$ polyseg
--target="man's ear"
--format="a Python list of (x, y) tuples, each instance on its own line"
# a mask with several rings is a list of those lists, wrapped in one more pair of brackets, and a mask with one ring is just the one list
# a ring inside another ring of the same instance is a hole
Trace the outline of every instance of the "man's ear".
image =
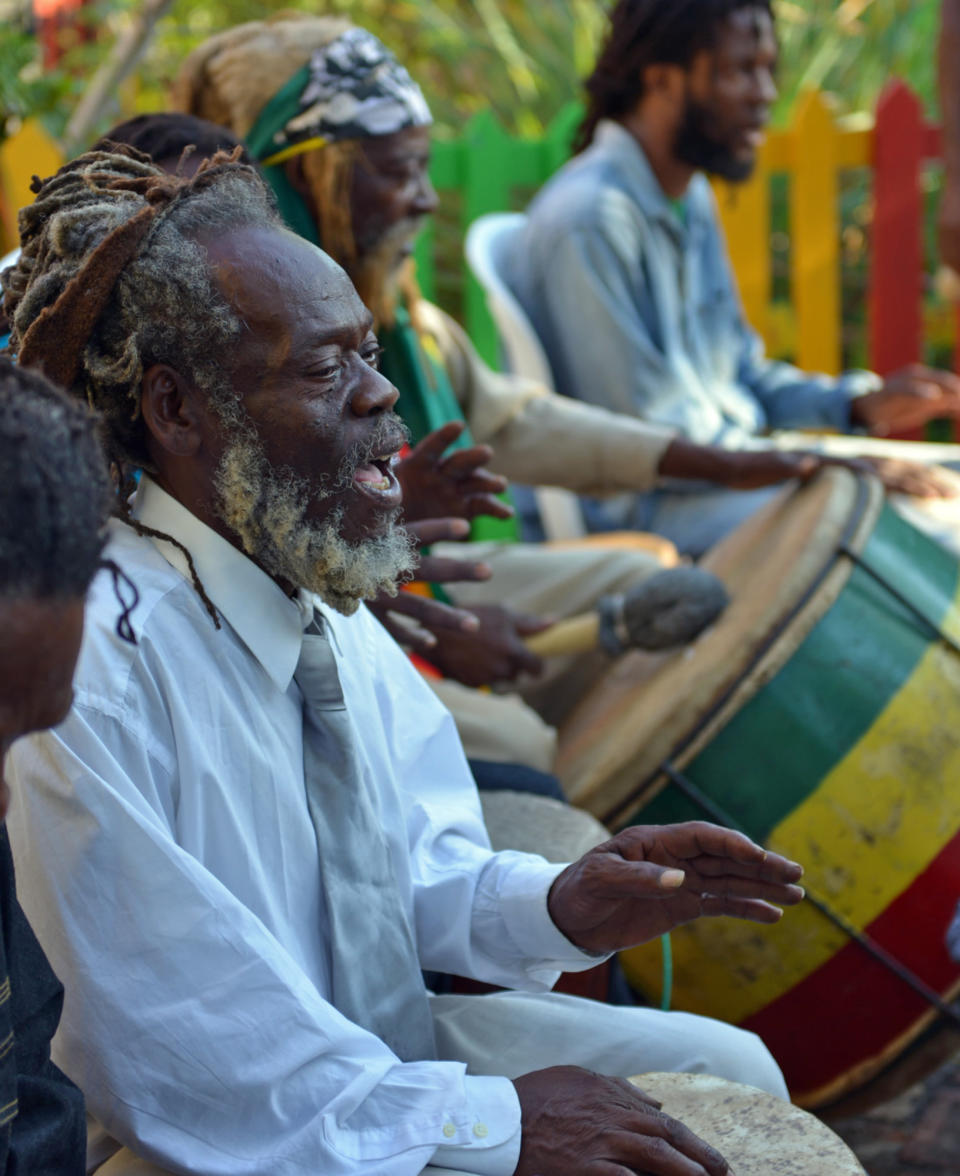
[(643, 91), (645, 95), (653, 95), (673, 101), (682, 100), (686, 87), (686, 71), (679, 65), (668, 63), (654, 63), (646, 67), (643, 72)]
[(167, 364), (154, 364), (144, 372), (141, 383), (141, 411), (144, 422), (155, 444), (171, 456), (185, 458), (194, 457), (203, 446), (205, 415), (196, 389), (178, 372)]

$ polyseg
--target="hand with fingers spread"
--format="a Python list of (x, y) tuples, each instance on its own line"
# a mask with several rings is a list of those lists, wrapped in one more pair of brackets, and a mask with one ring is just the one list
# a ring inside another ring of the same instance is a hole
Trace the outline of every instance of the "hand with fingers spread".
[(727, 1176), (730, 1167), (721, 1155), (678, 1121), (660, 1111), (660, 1104), (624, 1079), (605, 1077), (577, 1067), (553, 1067), (521, 1076), (513, 1081), (521, 1106), (521, 1155), (514, 1176), (703, 1176)]
[(564, 870), (553, 883), (547, 901), (552, 921), (574, 944), (587, 951), (607, 953), (643, 943), (699, 917), (726, 915), (762, 923), (776, 923), (782, 915), (781, 906), (799, 904), (804, 893), (797, 883), (804, 873), (800, 865), (762, 848), (741, 833), (698, 820), (678, 825), (629, 827), (592, 850)]
[[(402, 591), (393, 597), (383, 591), (367, 605), (397, 642), (416, 653), (430, 657), (438, 642), (437, 633), (451, 632), (468, 634), (477, 632), (481, 624), (471, 611), (454, 607), (428, 596)], [(482, 562), (438, 556), (421, 555), (418, 577), (429, 582), (438, 583), (487, 580), (491, 573), (489, 565)], [(420, 546), (427, 546), (435, 542), (463, 540), (469, 533), (469, 525), (463, 518), (428, 519), (405, 526)]]
[(443, 456), (449, 447), (465, 429), (465, 423), (453, 421), (429, 434), (395, 465), (394, 470), (403, 491), (404, 517), (407, 523), (440, 516), (455, 516), (468, 519), (481, 515), (488, 515), (498, 518), (511, 518), (513, 509), (497, 497), (507, 488), (507, 480), (482, 468), (492, 459), (493, 450), (487, 445), (478, 445)]
[(487, 605), (470, 607), (480, 624), (475, 631), (437, 634), (438, 642), (429, 655), (431, 661), (444, 675), (470, 687), (475, 687), (513, 681), (522, 674), (539, 675), (543, 668), (542, 660), (525, 645), (523, 638), (548, 628), (552, 622), (516, 612), (506, 607)]
[(851, 419), (854, 425), (865, 427), (873, 434), (881, 436), (920, 428), (931, 420), (939, 418), (960, 418), (960, 379), (952, 373), (915, 364), (899, 370), (887, 377), (879, 390), (857, 397), (851, 401)]

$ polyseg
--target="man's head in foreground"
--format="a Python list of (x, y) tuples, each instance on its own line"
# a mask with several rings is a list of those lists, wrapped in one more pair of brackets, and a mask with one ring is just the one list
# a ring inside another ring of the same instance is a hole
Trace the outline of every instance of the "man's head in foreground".
[[(0, 357), (0, 762), (13, 741), (26, 733), (56, 725), (64, 718), (72, 700), (71, 681), (82, 637), (84, 598), (100, 559), (111, 496), (108, 476), (90, 412), (55, 389), (47, 380)], [(9, 797), (0, 771), (0, 820), (6, 815)]]
[(406, 435), (391, 410), (396, 392), (377, 371), (378, 348), (368, 313), (343, 271), (320, 250), (281, 227), (263, 183), (252, 169), (226, 156), (217, 157), (190, 179), (166, 175), (139, 152), (82, 155), (38, 187), (36, 201), (21, 213), (22, 256), (5, 277), (6, 302), (13, 324), (12, 345), (21, 363), (41, 369), (101, 413), (110, 460), (124, 473), (139, 467), (203, 521), (245, 552), (287, 590), (306, 587), (343, 612), (397, 580), (411, 565), (410, 539), (396, 524), (401, 495), (389, 464)]
[(425, 217), (434, 211), (438, 200), (428, 177), (431, 115), (420, 90), (394, 56), (371, 34), (337, 17), (292, 17), (242, 25), (210, 39), (188, 58), (175, 87), (174, 100), (182, 109), (226, 125), (244, 139), (274, 191), (286, 222), (304, 237), (317, 242), (345, 268), (379, 323), (391, 321), (395, 299), (417, 234)]
[(665, 139), (675, 161), (737, 182), (751, 174), (776, 92), (774, 75), (777, 59), (777, 45), (769, 0), (619, 0), (612, 12), (610, 32), (591, 76), (587, 79), (588, 111), (577, 140), (578, 150), (588, 146), (600, 119), (622, 120), (628, 128), (639, 119)]

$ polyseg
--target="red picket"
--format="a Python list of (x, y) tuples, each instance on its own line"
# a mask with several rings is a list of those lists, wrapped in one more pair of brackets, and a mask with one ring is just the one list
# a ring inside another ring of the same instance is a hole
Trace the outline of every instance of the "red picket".
[(923, 339), (922, 305), (923, 293), (922, 216), (921, 175), (925, 134), (920, 103), (905, 83), (897, 79), (886, 86), (877, 104), (874, 138), (874, 202), (869, 299), (870, 325), (870, 366), (883, 375), (921, 358)]

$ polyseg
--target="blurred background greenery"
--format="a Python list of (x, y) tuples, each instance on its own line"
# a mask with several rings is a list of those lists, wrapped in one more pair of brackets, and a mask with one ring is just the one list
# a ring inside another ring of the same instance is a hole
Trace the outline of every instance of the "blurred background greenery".
[[(282, 9), (341, 12), (372, 29), (399, 52), (422, 83), (437, 115), (437, 134), (455, 134), (469, 115), (490, 106), (509, 130), (536, 135), (563, 105), (579, 95), (579, 80), (588, 69), (603, 31), (605, 5), (592, 0), (331, 0), (300, 0), (279, 4), (240, 0), (177, 0), (160, 22), (135, 75), (135, 82), (122, 88), (96, 129), (101, 130), (126, 113), (163, 107), (166, 87), (187, 51), (214, 31)], [(934, 98), (934, 45), (940, 0), (775, 0), (782, 46), (781, 93), (776, 116), (782, 123), (801, 87), (812, 86), (832, 93), (842, 113), (870, 109), (881, 87), (892, 74), (904, 77), (932, 110)], [(81, 10), (93, 39), (76, 38), (54, 70), (44, 70), (32, 29), (32, 5), (14, 0), (0, 0), (0, 135), (11, 133), (28, 112), (38, 114), (52, 133), (59, 137), (87, 79), (143, 5), (134, 0), (99, 0)]]

